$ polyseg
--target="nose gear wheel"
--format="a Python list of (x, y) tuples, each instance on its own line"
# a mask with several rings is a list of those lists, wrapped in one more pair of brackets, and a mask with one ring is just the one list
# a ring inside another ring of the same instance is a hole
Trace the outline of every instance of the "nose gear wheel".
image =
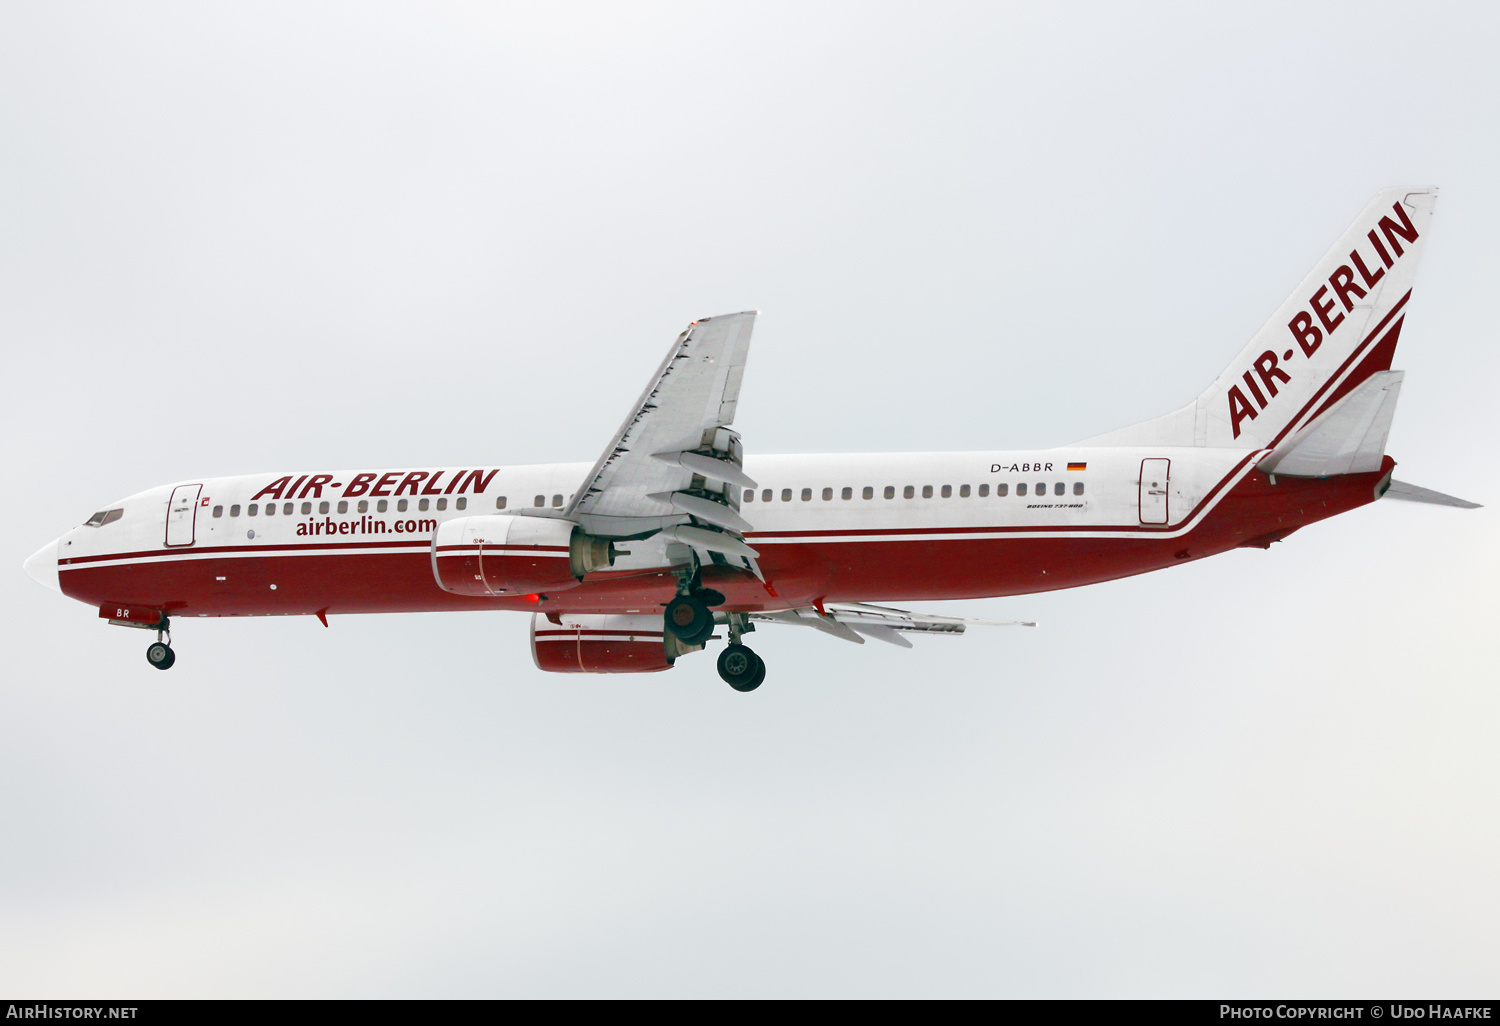
[(153, 667), (162, 670), (170, 669), (175, 664), (175, 652), (167, 642), (158, 641), (149, 645), (146, 653), (148, 661)]

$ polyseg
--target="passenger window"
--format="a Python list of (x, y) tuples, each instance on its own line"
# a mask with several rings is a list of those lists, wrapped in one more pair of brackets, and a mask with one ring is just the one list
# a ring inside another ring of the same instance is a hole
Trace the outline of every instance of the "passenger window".
[(1075, 482), (1073, 486), (1073, 493), (1076, 497), (1084, 494), (1084, 483), (1080, 481), (1081, 482)]
[[(426, 511), (430, 505), (430, 500), (423, 498), (418, 500), (418, 507), (419, 511)], [(401, 500), (398, 504), (398, 511), (404, 511), (408, 508), (405, 500)]]
[(252, 503), (247, 506), (247, 516), (256, 516), (258, 512), (258, 504)]
[(885, 499), (893, 499), (895, 496), (895, 490), (894, 486), (885, 486), (883, 493)]
[(322, 501), (319, 505), (319, 514), (325, 515), (329, 513), (330, 509), (330, 503), (327, 501)]
[(952, 496), (952, 489), (951, 485), (943, 485), (940, 494), (942, 498), (948, 498)]
[(496, 502), (496, 509), (505, 509), (507, 504), (507, 497), (502, 495), (497, 497)]
[(232, 518), (236, 518), (240, 515), (241, 509), (240, 505), (235, 504), (230, 506), (230, 515)]
[(841, 500), (851, 500), (853, 495), (853, 491), (852, 487), (844, 487), (841, 491)]
[(1062, 482), (1056, 482), (1054, 485), (1054, 495), (1061, 496), (1066, 493), (1066, 485)]
[[(986, 497), (989, 495), (990, 487), (987, 483), (980, 485), (978, 489), (978, 497)], [(1004, 484), (997, 487), (996, 495), (1004, 495)]]
[(970, 497), (970, 485), (965, 484), (960, 486), (959, 496), (962, 498)]
[(762, 490), (761, 498), (763, 502), (770, 502), (773, 498), (773, 489), (767, 488)]
[[(396, 507), (397, 512), (405, 512), (408, 508), (408, 500), (404, 498), (397, 500)], [(420, 502), (425, 504), (427, 500), (420, 500)]]
[(781, 501), (786, 502), (791, 501), (792, 495), (792, 490), (789, 488), (783, 488), (781, 494)]
[(801, 491), (801, 501), (810, 501), (812, 498), (812, 488), (803, 488)]
[(559, 508), (563, 506), (563, 496), (560, 494), (554, 494), (552, 498), (552, 506)]
[(864, 500), (868, 500), (872, 499), (874, 494), (873, 487), (869, 486), (862, 487), (862, 497)]
[(833, 489), (830, 487), (823, 488), (821, 497), (823, 501), (831, 501), (833, 497)]
[(388, 501), (385, 499), (378, 499), (376, 505), (376, 511), (380, 513), (385, 513), (388, 509)]
[(915, 493), (914, 486), (908, 485), (903, 487), (903, 498), (910, 499), (914, 497)]
[(216, 505), (213, 507), (212, 516), (215, 518), (221, 518), (223, 514), (224, 508), (222, 505)]
[(753, 502), (755, 497), (755, 493), (753, 489), (745, 489), (743, 493), (742, 500), (744, 502)]
[(545, 495), (536, 495), (534, 498), (534, 507), (545, 507)]
[(1028, 487), (1026, 483), (1020, 483), (1017, 485), (1016, 494), (1019, 496), (1026, 496), (1028, 491)]
[(467, 503), (467, 498), (462, 496), (455, 498), (455, 508), (458, 510), (462, 510), (466, 509)]
[(933, 486), (927, 485), (923, 486), (922, 493), (923, 498), (933, 498)]
[(367, 513), (369, 509), (369, 504), (368, 500), (360, 499), (357, 505), (357, 511), (361, 514)]
[(1036, 487), (1036, 494), (1038, 497), (1047, 495), (1047, 487), (1045, 482), (1039, 482)]
[[(1004, 497), (1008, 495), (1009, 487), (1007, 483), (1000, 483), (995, 486), (995, 495), (998, 497)], [(984, 495), (984, 489), (988, 486), (981, 486), (981, 495)], [(1018, 494), (1025, 494), (1023, 492)]]
[(348, 504), (347, 500), (340, 500), (337, 505), (337, 512), (340, 514), (346, 514), (348, 511)]
[(301, 515), (310, 515), (312, 511), (312, 506), (311, 502), (303, 502), (301, 505)]
[[(438, 511), (446, 510), (447, 506), (447, 500), (445, 497), (441, 497), (436, 500), (436, 507)], [(423, 505), (422, 507), (425, 511), (426, 505), (426, 500), (423, 500)]]
[(275, 503), (265, 503), (265, 516), (271, 516), (275, 515), (277, 511), (277, 507)]

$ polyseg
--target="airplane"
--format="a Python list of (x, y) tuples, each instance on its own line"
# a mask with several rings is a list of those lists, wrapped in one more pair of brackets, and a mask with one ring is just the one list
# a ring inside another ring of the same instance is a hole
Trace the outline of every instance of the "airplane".
[(1313, 523), (1386, 497), (1475, 509), (1476, 504), (1395, 480), (1385, 447), (1404, 373), (1391, 367), (1438, 191), (1430, 187), (1382, 190), (1211, 386), (1186, 406), (1154, 419), (1057, 448), (1011, 451), (750, 456), (733, 426), (756, 313), (700, 318), (683, 331), (594, 464), (338, 470), (198, 478), (152, 488), (110, 504), (27, 559), (23, 569), (36, 580), (92, 607), (110, 624), (156, 631), (147, 662), (164, 671), (176, 662), (169, 628), (186, 617), (234, 616), (329, 615), (486, 609), (529, 613), (533, 662), (545, 672), (662, 672), (723, 634), (717, 672), (736, 691), (753, 692), (766, 678), (766, 663), (744, 641), (759, 625), (797, 625), (860, 644), (870, 639), (910, 648), (909, 634), (963, 634), (968, 626), (1022, 624), (907, 612), (886, 603), (1012, 596), (1075, 587), (1171, 567), (1242, 547), (1266, 548)]

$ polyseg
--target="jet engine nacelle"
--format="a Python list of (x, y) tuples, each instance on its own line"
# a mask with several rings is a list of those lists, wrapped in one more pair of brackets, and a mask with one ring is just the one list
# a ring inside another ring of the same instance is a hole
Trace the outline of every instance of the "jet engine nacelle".
[(653, 672), (670, 669), (679, 655), (702, 650), (702, 646), (685, 646), (675, 636), (665, 633), (662, 616), (643, 615), (560, 614), (555, 623), (547, 614), (533, 614), (531, 629), (532, 658), (539, 669), (551, 672), (578, 673), (630, 673)]
[(586, 573), (612, 564), (616, 553), (610, 540), (587, 535), (572, 522), (560, 519), (523, 516), (495, 515), (454, 519), (438, 525), (432, 549), (433, 572), (439, 586), (452, 593), (484, 597), (494, 597), (560, 591), (577, 586)]

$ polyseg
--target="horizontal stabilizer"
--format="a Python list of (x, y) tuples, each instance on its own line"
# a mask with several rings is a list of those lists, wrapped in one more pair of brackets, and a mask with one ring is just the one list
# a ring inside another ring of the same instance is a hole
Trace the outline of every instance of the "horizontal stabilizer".
[(826, 605), (820, 609), (809, 607), (749, 614), (753, 621), (809, 626), (847, 641), (863, 644), (863, 636), (905, 648), (913, 647), (901, 633), (948, 634), (963, 634), (967, 626), (1036, 626), (1035, 622), (1013, 621), (998, 621), (916, 613), (893, 608), (859, 603)]
[(1283, 442), (1257, 465), (1263, 472), (1287, 476), (1324, 478), (1344, 474), (1371, 472), (1380, 469), (1404, 373), (1400, 371), (1382, 371), (1372, 375), (1340, 400), (1318, 419)]
[(1392, 480), (1388, 489), (1381, 497), (1385, 498), (1449, 506), (1468, 509), (1482, 508), (1480, 504), (1465, 500), (1439, 492), (1395, 480)]

